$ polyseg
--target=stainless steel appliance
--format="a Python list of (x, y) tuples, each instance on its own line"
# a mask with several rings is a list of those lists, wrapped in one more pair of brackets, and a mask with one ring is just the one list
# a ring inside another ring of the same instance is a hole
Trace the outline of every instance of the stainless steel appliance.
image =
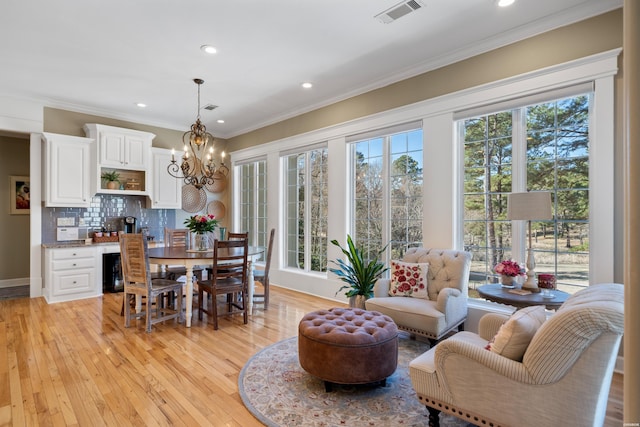
[(136, 231), (136, 225), (137, 221), (135, 217), (129, 216), (125, 217), (124, 218), (124, 232), (127, 233), (135, 233)]

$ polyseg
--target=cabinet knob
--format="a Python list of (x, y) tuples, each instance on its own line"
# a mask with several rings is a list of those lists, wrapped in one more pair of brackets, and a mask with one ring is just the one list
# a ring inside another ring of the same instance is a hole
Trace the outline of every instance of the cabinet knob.
[(74, 263), (73, 265), (74, 267), (78, 265)]

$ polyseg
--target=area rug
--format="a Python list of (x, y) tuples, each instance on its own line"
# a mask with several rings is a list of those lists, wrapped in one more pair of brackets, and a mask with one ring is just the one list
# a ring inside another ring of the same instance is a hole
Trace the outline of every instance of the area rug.
[[(289, 338), (267, 347), (252, 357), (242, 369), (239, 379), (239, 391), (243, 402), (250, 412), (265, 425), (272, 427), (307, 426), (329, 427), (334, 426), (428, 426), (428, 411), (416, 398), (408, 373), (409, 362), (429, 348), (428, 344), (402, 335), (399, 341), (399, 355), (397, 371), (387, 379), (385, 387), (369, 385), (334, 385), (332, 392), (327, 393), (322, 380), (312, 376), (302, 369), (298, 360), (297, 337)], [(467, 427), (467, 423), (452, 416), (441, 414), (441, 427)]]

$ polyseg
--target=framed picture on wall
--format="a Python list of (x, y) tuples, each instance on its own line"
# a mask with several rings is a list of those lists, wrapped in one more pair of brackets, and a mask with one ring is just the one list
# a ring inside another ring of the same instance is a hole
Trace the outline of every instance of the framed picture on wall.
[(10, 214), (30, 214), (30, 178), (27, 176), (10, 176), (10, 189), (9, 193), (10, 197)]

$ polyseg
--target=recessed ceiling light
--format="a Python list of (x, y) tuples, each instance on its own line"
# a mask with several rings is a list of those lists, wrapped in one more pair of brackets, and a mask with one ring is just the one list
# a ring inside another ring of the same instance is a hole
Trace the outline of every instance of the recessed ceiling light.
[(140, 103), (136, 103), (135, 105), (140, 108), (146, 108), (147, 106), (147, 104), (139, 102)]
[(302, 87), (306, 89), (312, 88), (313, 86), (313, 84), (309, 82), (305, 82), (301, 84)]
[(222, 124), (226, 123), (225, 122), (223, 119), (219, 119), (218, 118), (217, 123)]
[(497, 3), (498, 6), (501, 7), (506, 7), (511, 5), (516, 1), (514, 0), (498, 0)]
[(199, 48), (204, 52), (209, 54), (213, 54), (217, 53), (217, 49), (214, 47), (210, 45), (203, 45)]

